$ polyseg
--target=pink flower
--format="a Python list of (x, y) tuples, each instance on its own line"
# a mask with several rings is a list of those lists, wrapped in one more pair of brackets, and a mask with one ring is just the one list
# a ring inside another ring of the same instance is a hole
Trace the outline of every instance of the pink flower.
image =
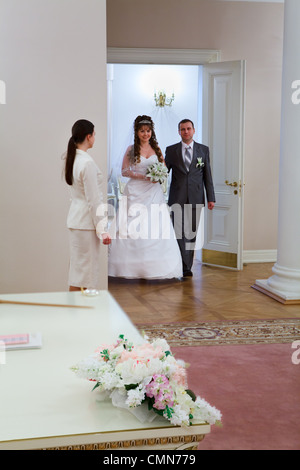
[(137, 361), (139, 360), (139, 356), (134, 349), (130, 351), (124, 349), (122, 352), (120, 357), (117, 363), (118, 364), (126, 361), (129, 359), (135, 360)]
[(122, 363), (129, 359), (138, 360), (144, 363), (148, 362), (150, 358), (161, 358), (164, 356), (164, 352), (161, 347), (154, 348), (152, 344), (146, 343), (133, 348), (131, 351), (127, 350), (122, 351), (121, 355), (119, 359), (118, 363)]
[(186, 369), (182, 366), (178, 365), (175, 372), (172, 375), (171, 379), (177, 383), (178, 385), (183, 386), (186, 390), (188, 387), (187, 376)]
[(165, 409), (166, 406), (172, 407), (174, 403), (173, 398), (173, 391), (170, 385), (169, 381), (166, 376), (162, 375), (155, 374), (152, 381), (146, 386), (146, 395), (150, 398), (154, 398), (155, 401), (153, 405), (154, 408), (161, 410)]

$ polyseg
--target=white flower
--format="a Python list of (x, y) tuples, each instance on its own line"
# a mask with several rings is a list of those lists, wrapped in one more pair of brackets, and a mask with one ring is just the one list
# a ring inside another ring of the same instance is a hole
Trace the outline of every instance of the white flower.
[(130, 407), (135, 407), (141, 404), (145, 398), (145, 394), (146, 388), (142, 385), (140, 385), (134, 389), (129, 390), (127, 394), (127, 398), (125, 403)]
[(118, 364), (117, 365), (115, 370), (121, 377), (123, 381), (124, 385), (136, 384), (142, 382), (146, 377), (152, 376), (156, 373), (161, 373), (162, 369), (162, 362), (157, 358), (151, 358), (146, 362), (141, 361), (134, 359), (128, 359), (125, 361)]
[(205, 400), (199, 397), (198, 396), (195, 402), (195, 407), (193, 415), (195, 419), (199, 419), (205, 421), (210, 424), (214, 424), (219, 421), (221, 421), (221, 416), (222, 418), (221, 412), (218, 410), (213, 406), (212, 406)]
[(163, 351), (170, 351), (170, 347), (166, 340), (162, 338), (158, 338), (153, 341), (152, 344), (154, 348), (160, 347)]
[(123, 345), (122, 344), (114, 348), (110, 353), (110, 359), (113, 360), (117, 361), (120, 357), (124, 349)]
[(91, 356), (81, 361), (80, 361), (78, 365), (71, 368), (76, 374), (79, 378), (84, 378), (90, 380), (97, 380), (99, 375), (99, 371), (101, 367), (102, 363), (94, 356)]
[(167, 376), (169, 378), (176, 372), (177, 368), (177, 367), (176, 363), (171, 360), (172, 359), (168, 357), (165, 361), (162, 362), (162, 370), (163, 374)]
[(189, 421), (189, 416), (179, 405), (175, 405), (173, 409), (173, 411), (172, 415), (170, 419), (171, 424), (179, 426), (185, 425), (183, 426), (189, 426), (190, 419)]
[(165, 165), (161, 162), (157, 162), (157, 163), (149, 165), (147, 169), (146, 176), (149, 176), (152, 182), (158, 182), (162, 184), (167, 178), (168, 174), (168, 171)]
[(188, 414), (190, 414), (192, 407), (193, 409), (194, 403), (190, 395), (188, 395), (183, 387), (177, 388), (175, 401), (180, 406), (180, 408)]
[(204, 165), (204, 161), (203, 163), (202, 158), (197, 158), (197, 162), (196, 167), (203, 167)]
[(118, 374), (114, 371), (110, 370), (103, 370), (100, 372), (102, 372), (98, 379), (104, 389), (109, 390), (113, 390), (111, 389), (115, 388), (123, 387), (123, 385)]

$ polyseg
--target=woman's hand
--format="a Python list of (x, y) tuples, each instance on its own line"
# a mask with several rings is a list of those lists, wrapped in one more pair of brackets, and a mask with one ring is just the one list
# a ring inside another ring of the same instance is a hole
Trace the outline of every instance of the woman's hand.
[(104, 245), (108, 245), (111, 244), (111, 238), (109, 234), (107, 233), (102, 233), (101, 235), (102, 241)]

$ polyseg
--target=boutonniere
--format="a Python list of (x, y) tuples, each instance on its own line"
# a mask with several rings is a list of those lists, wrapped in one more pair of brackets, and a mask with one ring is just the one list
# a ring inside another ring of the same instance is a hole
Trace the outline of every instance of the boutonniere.
[(200, 168), (204, 166), (204, 161), (203, 163), (202, 158), (198, 158), (197, 161), (196, 167), (200, 167)]

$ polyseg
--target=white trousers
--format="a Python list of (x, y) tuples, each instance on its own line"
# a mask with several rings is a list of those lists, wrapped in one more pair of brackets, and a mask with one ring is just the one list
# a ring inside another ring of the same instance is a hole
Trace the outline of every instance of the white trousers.
[(68, 286), (81, 287), (92, 289), (100, 289), (100, 275), (101, 271), (100, 256), (100, 240), (97, 236), (95, 230), (83, 230), (69, 229), (70, 253), (69, 278)]

